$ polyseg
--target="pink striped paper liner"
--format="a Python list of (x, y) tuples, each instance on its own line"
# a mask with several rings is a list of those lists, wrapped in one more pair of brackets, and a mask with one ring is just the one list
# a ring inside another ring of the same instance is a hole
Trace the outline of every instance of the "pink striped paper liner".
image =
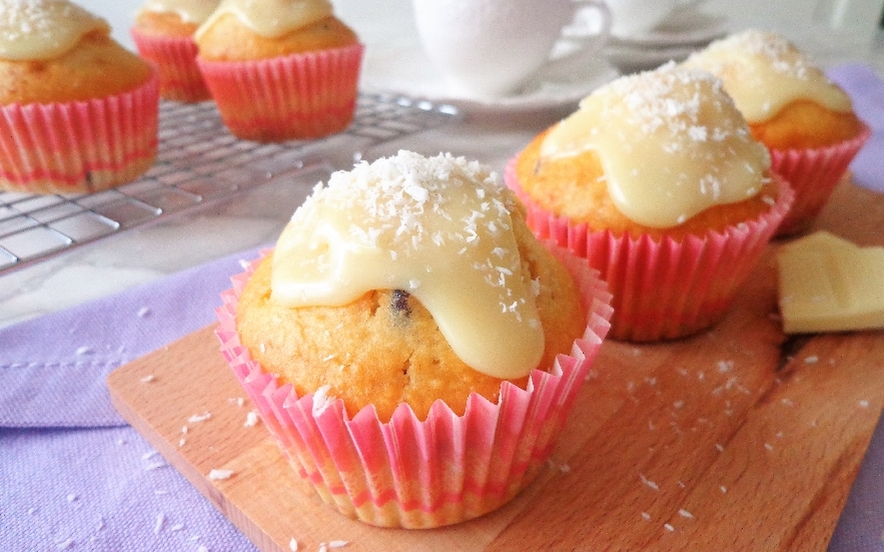
[(790, 211), (781, 223), (775, 236), (786, 236), (800, 233), (808, 229), (827, 202), (836, 186), (847, 170), (850, 163), (871, 135), (871, 130), (865, 123), (860, 133), (854, 138), (838, 144), (818, 148), (798, 150), (782, 150), (770, 149), (772, 169), (788, 180), (795, 193), (795, 201)]
[(12, 104), (0, 107), (0, 188), (29, 193), (75, 193), (94, 192), (134, 180), (153, 165), (158, 145), (158, 107), (159, 95), (158, 78), (154, 72), (146, 83), (130, 91), (106, 97), (74, 102), (39, 104)]
[(360, 43), (351, 46), (253, 61), (207, 61), (197, 56), (197, 63), (225, 124), (234, 135), (244, 139), (259, 141), (281, 141), (295, 139), (319, 138), (345, 130), (352, 121), (356, 107), (359, 75), (364, 48)]
[(160, 81), (160, 94), (163, 99), (184, 102), (196, 102), (208, 100), (211, 96), (196, 62), (198, 48), (192, 37), (162, 37), (144, 33), (133, 27), (130, 32), (140, 56), (153, 63), (158, 72)]
[(702, 236), (690, 236), (681, 241), (669, 238), (656, 241), (648, 235), (638, 237), (618, 236), (610, 231), (591, 231), (585, 223), (575, 224), (570, 219), (548, 212), (534, 202), (519, 185), (513, 157), (505, 169), (505, 181), (527, 207), (527, 223), (539, 239), (549, 239), (586, 259), (608, 284), (613, 297), (610, 337), (617, 340), (647, 342), (684, 337), (711, 327), (725, 316), (741, 286), (755, 267), (778, 226), (793, 202), (794, 194), (786, 181), (774, 173), (779, 191), (778, 199), (769, 212), (755, 219), (727, 228), (723, 232), (710, 231)]
[(575, 341), (570, 355), (560, 354), (550, 371), (533, 370), (526, 390), (504, 381), (497, 405), (474, 393), (468, 398), (465, 414), (457, 416), (440, 400), (433, 405), (425, 421), (418, 420), (409, 406), (400, 404), (389, 422), (380, 422), (373, 407), (365, 407), (349, 420), (341, 401), (311, 393), (299, 398), (290, 385), (279, 385), (275, 376), (267, 373), (251, 357), (236, 335), (235, 318), (237, 299), (258, 262), (253, 260), (244, 273), (232, 277), (233, 288), (222, 294), (224, 304), (216, 311), (220, 322), (216, 330), (224, 356), (299, 475), (314, 487), (321, 498), (345, 515), (379, 527), (430, 528), (456, 523), (483, 515), (505, 504), (534, 479), (549, 455), (608, 330), (611, 312), (607, 287), (583, 261), (550, 243), (551, 249), (578, 281), (587, 315), (587, 328), (583, 338)]

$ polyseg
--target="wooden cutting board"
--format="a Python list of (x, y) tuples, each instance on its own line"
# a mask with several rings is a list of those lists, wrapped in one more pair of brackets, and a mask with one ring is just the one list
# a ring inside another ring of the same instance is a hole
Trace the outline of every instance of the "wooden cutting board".
[[(339, 516), (302, 485), (261, 424), (246, 428), (247, 413), (253, 409), (220, 355), (212, 327), (205, 328), (114, 371), (107, 380), (111, 396), (121, 414), (263, 551), (287, 550), (293, 537), (308, 551), (335, 539), (349, 542), (347, 550), (423, 551), (602, 550), (825, 550), (884, 405), (884, 331), (784, 337), (776, 317), (775, 242), (726, 319), (714, 329), (697, 337), (669, 343), (642, 346), (606, 341), (545, 472), (526, 491), (502, 509), (477, 520), (437, 530), (393, 530), (376, 528)], [(816, 226), (863, 245), (884, 245), (884, 196), (844, 183), (840, 185)], [(209, 479), (212, 469), (233, 470), (229, 480)]]

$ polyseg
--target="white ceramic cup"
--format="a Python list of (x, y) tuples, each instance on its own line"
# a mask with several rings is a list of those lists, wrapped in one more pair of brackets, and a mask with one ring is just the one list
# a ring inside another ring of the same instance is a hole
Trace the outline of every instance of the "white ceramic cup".
[(706, 0), (606, 0), (613, 19), (611, 29), (612, 36), (627, 37), (640, 35), (649, 31), (661, 23), (676, 10), (691, 8)]
[(568, 58), (599, 51), (610, 33), (611, 15), (603, 0), (413, 0), (415, 20), (423, 49), (448, 88), (447, 92), (457, 97), (484, 99), (498, 98), (513, 94), (544, 67), (552, 63), (551, 54), (565, 27), (573, 21), (577, 9), (595, 8), (599, 14), (597, 34), (581, 38), (578, 50)]

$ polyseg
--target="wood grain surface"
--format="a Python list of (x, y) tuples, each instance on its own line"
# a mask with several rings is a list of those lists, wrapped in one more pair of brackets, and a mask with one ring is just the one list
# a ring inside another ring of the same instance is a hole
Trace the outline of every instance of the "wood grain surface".
[[(774, 242), (726, 319), (712, 330), (689, 339), (644, 346), (606, 341), (546, 470), (528, 489), (501, 510), (476, 520), (442, 529), (409, 531), (374, 528), (338, 515), (303, 486), (263, 427), (245, 425), (251, 406), (219, 353), (212, 327), (207, 327), (114, 371), (107, 379), (112, 398), (121, 414), (263, 551), (288, 550), (292, 537), (306, 550), (316, 550), (324, 541), (347, 540), (347, 550), (421, 551), (604, 550), (822, 550), (826, 548), (884, 404), (884, 331), (786, 337), (776, 316), (776, 279)], [(863, 245), (884, 245), (884, 197), (843, 182), (815, 226)], [(213, 469), (233, 470), (232, 477), (221, 480), (208, 478)]]

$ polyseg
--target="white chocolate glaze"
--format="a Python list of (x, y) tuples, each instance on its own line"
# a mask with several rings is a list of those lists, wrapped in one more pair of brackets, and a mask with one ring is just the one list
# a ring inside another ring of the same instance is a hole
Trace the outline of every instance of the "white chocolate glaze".
[(760, 192), (771, 162), (767, 150), (752, 138), (745, 121), (723, 90), (720, 80), (703, 71), (680, 68), (671, 63), (656, 70), (620, 78), (599, 89), (581, 101), (579, 109), (552, 129), (541, 146), (541, 160), (572, 156), (591, 150), (600, 158), (610, 196), (620, 212), (632, 221), (648, 227), (665, 228), (677, 226), (696, 214), (712, 206), (742, 201)]
[(140, 9), (139, 13), (143, 12), (154, 13), (173, 13), (178, 15), (183, 22), (193, 24), (199, 25), (206, 21), (218, 6), (220, 0), (147, 0)]
[(482, 166), (445, 154), (430, 158), (402, 150), (395, 156), (356, 165), (352, 171), (334, 173), (324, 188), (321, 184), (296, 212), (278, 240), (273, 257), (272, 299), (291, 307), (345, 305), (374, 289), (402, 289), (412, 294), (427, 308), (454, 352), (470, 367), (494, 377), (515, 378), (527, 375), (537, 365), (543, 353), (544, 337), (535, 302), (536, 285), (523, 270), (510, 215), (517, 201), (497, 176)]
[(682, 65), (708, 70), (723, 80), (726, 91), (730, 94), (748, 122), (755, 123), (766, 121), (777, 114), (783, 107), (796, 100), (803, 99), (812, 101), (835, 112), (848, 113), (852, 108), (852, 103), (848, 95), (839, 87), (827, 78), (820, 68), (793, 44), (778, 34), (756, 30), (748, 30), (712, 43), (705, 49), (690, 56)]
[(256, 33), (269, 38), (279, 37), (333, 15), (333, 9), (331, 3), (327, 0), (221, 0), (218, 7), (196, 32), (195, 36), (197, 40), (217, 19), (226, 14), (231, 14), (238, 18), (241, 23)]
[(0, 0), (0, 59), (13, 60), (43, 60), (55, 58), (67, 52), (77, 44), (83, 35), (95, 30), (101, 30), (106, 34), (110, 34), (110, 27), (105, 20), (66, 0)]

